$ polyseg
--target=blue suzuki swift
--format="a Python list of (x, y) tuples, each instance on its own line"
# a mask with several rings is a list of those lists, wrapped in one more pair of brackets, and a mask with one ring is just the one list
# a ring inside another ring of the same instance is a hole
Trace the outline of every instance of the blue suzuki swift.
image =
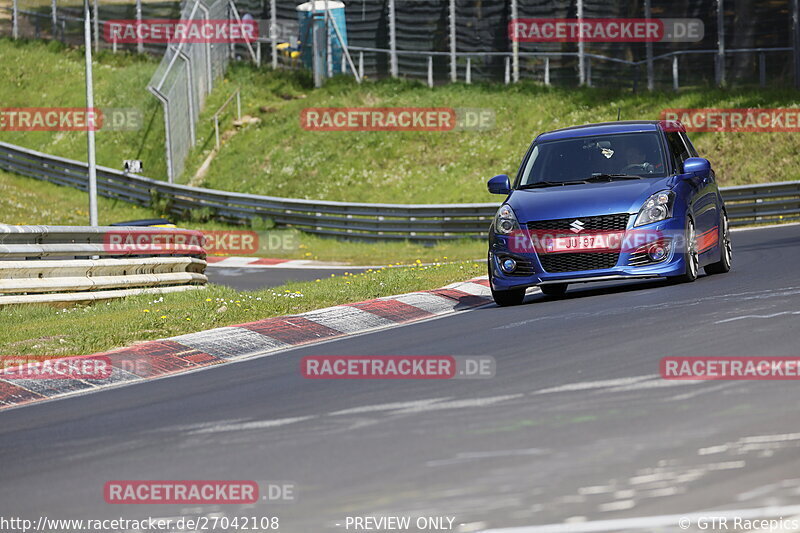
[(507, 196), (490, 226), (488, 264), (492, 292), (495, 302), (502, 306), (521, 304), (527, 288), (537, 285), (546, 296), (563, 296), (569, 284), (620, 279), (666, 278), (677, 281), (694, 281), (702, 267), (708, 275), (730, 271), (732, 250), (725, 206), (708, 159), (700, 158), (680, 123), (659, 121), (620, 121), (567, 128), (541, 134), (533, 142), (525, 156), (512, 186), (508, 175), (499, 175), (488, 181), (489, 192)]

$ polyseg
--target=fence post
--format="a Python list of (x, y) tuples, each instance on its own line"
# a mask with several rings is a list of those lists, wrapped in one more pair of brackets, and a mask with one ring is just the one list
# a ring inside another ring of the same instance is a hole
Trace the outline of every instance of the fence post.
[(456, 43), (456, 9), (455, 0), (449, 0), (449, 22), (450, 44), (450, 64), (451, 82), (457, 82), (457, 57), (456, 52), (457, 48)]
[(507, 55), (504, 59), (505, 68), (504, 69), (504, 82), (507, 86), (510, 82), (510, 65), (511, 61), (509, 57)]
[(93, 24), (94, 36), (95, 43), (94, 44), (95, 48), (95, 52), (98, 53), (99, 51), (99, 2), (98, 0), (94, 0), (93, 4), (94, 16)]
[(673, 56), (672, 66), (673, 86), (673, 90), (677, 92), (679, 89), (679, 72), (678, 55)]
[(471, 57), (467, 57), (466, 69), (465, 80), (467, 84), (471, 84)]
[[(647, 87), (649, 91), (654, 91), (654, 76), (653, 53), (653, 43), (648, 39), (645, 46), (646, 48), (647, 78)], [(644, 4), (645, 18), (650, 20), (651, 16), (651, 0), (645, 0)]]
[(591, 87), (592, 85), (592, 70), (591, 72), (592, 67), (591, 58), (586, 58), (585, 61), (585, 66), (586, 70), (585, 79), (586, 86)]
[(396, 42), (396, 10), (395, 0), (389, 0), (389, 34), (390, 56), (390, 75), (394, 78), (398, 77), (398, 64)]
[(330, 17), (329, 0), (324, 0), (324, 5), (325, 13), (324, 22), (326, 42), (326, 73), (329, 78), (333, 76), (332, 40), (330, 22)]
[(432, 56), (428, 56), (427, 63), (427, 79), (428, 87), (432, 89), (434, 85), (433, 80), (433, 58)]
[(56, 0), (51, 0), (51, 19), (52, 27), (51, 31), (53, 40), (57, 39), (58, 24), (57, 15), (57, 11)]
[(550, 75), (550, 57), (546, 55), (545, 59), (545, 63), (544, 82), (547, 87), (551, 84)]
[(13, 0), (12, 13), (12, 35), (13, 39), (18, 39), (18, 0)]
[(717, 66), (716, 75), (717, 79), (717, 83), (720, 87), (725, 85), (725, 51), (724, 28), (724, 9), (723, 0), (717, 0), (717, 21), (718, 41)]
[(586, 81), (585, 62), (585, 48), (581, 28), (582, 30), (583, 14), (583, 0), (577, 0), (577, 21), (579, 30), (578, 35), (578, 59), (579, 63), (578, 67), (579, 71), (579, 85), (585, 85)]
[(513, 79), (515, 83), (519, 81), (519, 43), (516, 37), (516, 24), (518, 16), (518, 7), (517, 0), (511, 0), (511, 12), (512, 22), (514, 25), (514, 31), (512, 41), (513, 71)]
[(800, 0), (792, 0), (792, 17), (793, 49), (794, 71), (794, 76), (795, 88), (800, 89)]
[(136, 0), (136, 6), (137, 36), (137, 53), (141, 54), (144, 52), (144, 48), (141, 33), (138, 29), (141, 24), (142, 18), (142, 0)]
[(764, 51), (759, 54), (759, 81), (762, 88), (766, 86), (766, 64)]
[(273, 69), (277, 69), (278, 63), (277, 32), (276, 0), (270, 0), (270, 33), (271, 45), (272, 67)]
[(319, 28), (314, 16), (312, 16), (312, 65), (315, 89), (323, 86), (323, 80), (324, 72), (321, 58), (320, 57), (321, 46), (320, 39)]
[(359, 78), (363, 80), (364, 74), (364, 56), (363, 51), (360, 51), (359, 54), (358, 70), (359, 74)]

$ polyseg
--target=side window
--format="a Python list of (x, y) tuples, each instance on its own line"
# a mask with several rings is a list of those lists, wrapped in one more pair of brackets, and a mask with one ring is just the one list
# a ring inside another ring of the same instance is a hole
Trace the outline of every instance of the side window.
[(683, 163), (690, 155), (685, 145), (678, 132), (667, 132), (666, 135), (670, 151), (678, 167), (678, 170), (682, 172), (683, 168)]
[(686, 134), (684, 133), (680, 133), (681, 137), (683, 140), (687, 148), (691, 157), (699, 157), (699, 155), (697, 151)]

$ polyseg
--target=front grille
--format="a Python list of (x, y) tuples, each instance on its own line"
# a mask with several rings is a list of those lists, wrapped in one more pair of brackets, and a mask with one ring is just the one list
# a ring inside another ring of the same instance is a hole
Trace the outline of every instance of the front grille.
[[(551, 232), (556, 235), (572, 236), (602, 232), (623, 231), (627, 228), (630, 215), (626, 213), (589, 217), (581, 217), (527, 222), (527, 228), (532, 231)], [(608, 269), (615, 267), (619, 257), (619, 252), (585, 252), (583, 253), (540, 253), (539, 258), (543, 268), (546, 272), (555, 273), (589, 270)], [(576, 234), (573, 230), (572, 224), (577, 220), (582, 223), (582, 230)]]
[(528, 222), (527, 226), (529, 230), (547, 231), (566, 231), (573, 235), (571, 225), (577, 220), (583, 223), (583, 231), (591, 231), (595, 232), (606, 231), (617, 231), (626, 229), (630, 215), (626, 213), (617, 214), (589, 217), (582, 217)]
[(613, 268), (617, 263), (619, 254), (615, 252), (605, 253), (590, 252), (588, 253), (562, 253), (540, 254), (539, 257), (544, 270), (552, 273), (567, 272)]

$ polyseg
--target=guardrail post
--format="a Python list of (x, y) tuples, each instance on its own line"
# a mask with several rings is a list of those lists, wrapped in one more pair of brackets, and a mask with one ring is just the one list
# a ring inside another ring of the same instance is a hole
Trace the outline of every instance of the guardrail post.
[(360, 80), (363, 80), (364, 76), (364, 56), (363, 51), (359, 51), (359, 59), (358, 68), (359, 76)]
[(466, 69), (465, 78), (466, 84), (471, 84), (471, 57), (467, 57)]
[(504, 59), (504, 84), (507, 85), (510, 83), (510, 59), (507, 55)]
[(759, 81), (762, 88), (766, 86), (766, 64), (764, 51), (759, 54)]
[(678, 55), (673, 56), (672, 65), (673, 89), (676, 93), (679, 89), (679, 74)]
[(427, 79), (428, 87), (432, 89), (434, 85), (433, 80), (433, 58), (432, 56), (428, 56), (427, 63)]

